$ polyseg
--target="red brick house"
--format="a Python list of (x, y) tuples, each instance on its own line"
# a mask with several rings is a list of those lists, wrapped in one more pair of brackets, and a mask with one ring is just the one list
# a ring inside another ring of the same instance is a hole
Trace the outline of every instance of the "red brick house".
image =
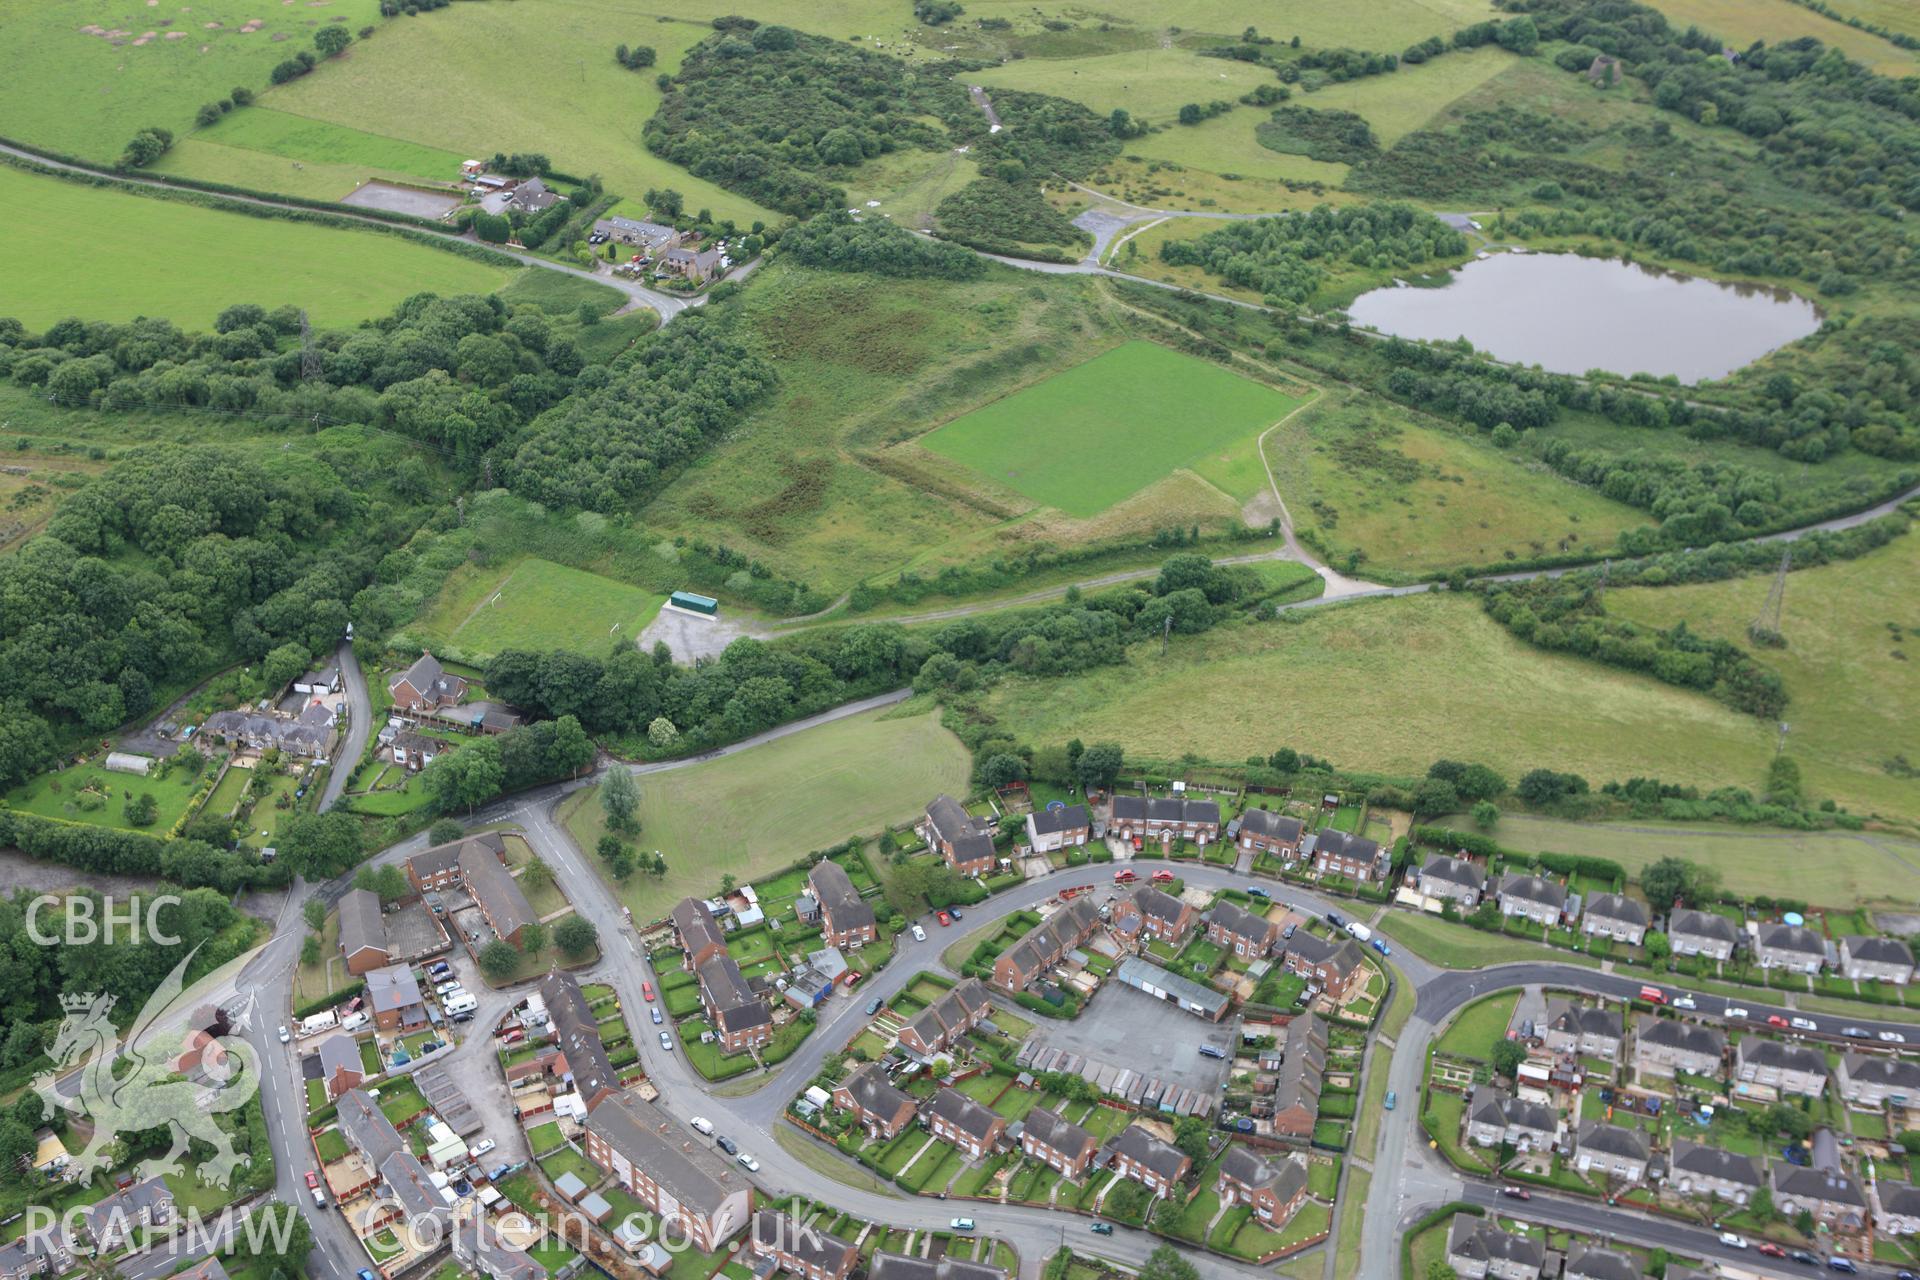
[(1085, 1174), (1098, 1151), (1098, 1142), (1088, 1130), (1065, 1120), (1055, 1112), (1045, 1107), (1035, 1107), (1026, 1116), (1020, 1142), (1024, 1154), (1045, 1164), (1067, 1178), (1077, 1180)]
[(940, 1088), (926, 1105), (923, 1114), (934, 1136), (959, 1148), (969, 1160), (978, 1160), (992, 1153), (1003, 1138), (1008, 1121), (996, 1112), (953, 1088)]
[(505, 864), (506, 844), (499, 832), (489, 832), (431, 848), (407, 860), (407, 875), (416, 892), (422, 894), (458, 885), (468, 893), (497, 937), (518, 946), (522, 929), (535, 918), (532, 908)]
[(1324, 1024), (1316, 1015), (1306, 1014), (1295, 1018), (1288, 1024), (1280, 1046), (1281, 1054), (1268, 1107), (1274, 1132), (1282, 1136), (1305, 1139), (1310, 1136), (1318, 1116), (1319, 1101), (1324, 1082), (1327, 1042)]
[(711, 1253), (747, 1225), (752, 1209), (753, 1186), (736, 1166), (654, 1107), (623, 1093), (606, 1098), (589, 1112), (585, 1125), (584, 1147), (587, 1158), (611, 1175), (614, 1181), (660, 1217), (660, 1234), (688, 1239), (699, 1251)]
[(1163, 798), (1132, 796), (1114, 796), (1109, 831), (1127, 840), (1156, 841), (1169, 845), (1176, 839), (1186, 839), (1202, 846), (1217, 840), (1220, 833), (1220, 816), (1218, 802), (1187, 799), (1183, 797)]
[(1140, 1182), (1157, 1196), (1173, 1195), (1192, 1167), (1192, 1159), (1178, 1148), (1154, 1136), (1139, 1123), (1130, 1125), (1101, 1152), (1103, 1162), (1124, 1177)]
[(1249, 962), (1263, 958), (1270, 954), (1280, 934), (1280, 926), (1263, 915), (1247, 911), (1231, 901), (1221, 901), (1212, 908), (1208, 918), (1206, 935), (1209, 941), (1228, 949), (1239, 959)]
[(1340, 875), (1359, 882), (1384, 881), (1390, 872), (1390, 857), (1388, 851), (1372, 840), (1328, 828), (1315, 834), (1313, 850), (1313, 865), (1319, 875)]
[(831, 859), (824, 859), (812, 868), (809, 875), (809, 885), (822, 913), (824, 938), (833, 946), (844, 948), (861, 946), (878, 940), (875, 912), (858, 892), (845, 869)]
[(993, 985), (1010, 992), (1023, 991), (1087, 939), (1100, 924), (1099, 909), (1089, 896), (1076, 899), (1033, 928), (994, 960)]
[(984, 984), (974, 977), (964, 980), (909, 1021), (899, 1034), (899, 1044), (921, 1058), (930, 1058), (949, 1051), (959, 1039), (991, 1016), (992, 1006)]
[(1238, 847), (1279, 858), (1291, 862), (1298, 858), (1305, 825), (1300, 820), (1263, 809), (1249, 809), (1241, 814)]
[(762, 1047), (770, 1042), (772, 1031), (771, 1013), (762, 999), (754, 993), (731, 956), (722, 953), (696, 968), (703, 1008), (724, 1052), (731, 1055)]
[(320, 1066), (320, 1075), (329, 1101), (337, 1100), (344, 1093), (359, 1086), (366, 1075), (358, 1043), (352, 1036), (345, 1034), (334, 1034), (320, 1042), (317, 1054)]
[(769, 1210), (760, 1210), (754, 1214), (748, 1246), (754, 1257), (771, 1261), (778, 1269), (806, 1280), (845, 1280), (859, 1259), (859, 1251), (854, 1245), (829, 1234), (815, 1226), (803, 1225), (787, 1214)]
[(850, 1112), (871, 1138), (891, 1139), (899, 1134), (918, 1112), (913, 1097), (889, 1083), (884, 1071), (878, 1064), (869, 1063), (860, 1066), (836, 1087), (832, 1096), (835, 1105)]
[(718, 923), (704, 903), (690, 897), (682, 900), (672, 909), (670, 916), (679, 945), (685, 954), (686, 968), (693, 970), (726, 951), (725, 939)]
[(978, 877), (987, 875), (993, 870), (997, 857), (992, 836), (984, 825), (976, 822), (955, 799), (942, 793), (928, 804), (921, 829), (930, 846), (941, 854), (955, 871), (962, 875)]
[(469, 685), (464, 678), (446, 673), (440, 663), (429, 653), (425, 652), (407, 670), (389, 680), (389, 690), (395, 710), (417, 716), (457, 704), (465, 697)]
[(1345, 998), (1350, 986), (1363, 977), (1365, 962), (1358, 944), (1350, 939), (1329, 941), (1301, 929), (1286, 945), (1285, 964), (1288, 970), (1322, 989), (1337, 1001)]
[(1117, 905), (1112, 923), (1115, 931), (1124, 937), (1142, 942), (1150, 937), (1177, 946), (1195, 923), (1196, 913), (1191, 905), (1183, 900), (1146, 884), (1137, 888), (1132, 895)]
[(1277, 1229), (1290, 1220), (1307, 1198), (1308, 1176), (1306, 1161), (1296, 1153), (1275, 1165), (1242, 1145), (1233, 1144), (1221, 1158), (1216, 1190), (1224, 1209), (1243, 1203), (1252, 1206), (1256, 1218), (1268, 1229)]
[(378, 896), (371, 891), (355, 888), (344, 894), (339, 904), (338, 931), (339, 948), (349, 973), (359, 975), (387, 965), (391, 959), (385, 935), (382, 911)]

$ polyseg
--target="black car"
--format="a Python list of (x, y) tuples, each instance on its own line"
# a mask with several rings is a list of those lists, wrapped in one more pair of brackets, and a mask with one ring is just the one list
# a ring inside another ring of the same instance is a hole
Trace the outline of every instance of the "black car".
[(1792, 1261), (1807, 1265), (1818, 1265), (1819, 1259), (1808, 1251), (1795, 1249), (1789, 1255)]
[(1344, 927), (1345, 922), (1339, 913), (1332, 911), (1328, 911), (1325, 916), (1328, 922), (1336, 927)]
[(738, 1147), (734, 1141), (725, 1136), (720, 1136), (715, 1140), (718, 1147), (730, 1155), (737, 1155)]

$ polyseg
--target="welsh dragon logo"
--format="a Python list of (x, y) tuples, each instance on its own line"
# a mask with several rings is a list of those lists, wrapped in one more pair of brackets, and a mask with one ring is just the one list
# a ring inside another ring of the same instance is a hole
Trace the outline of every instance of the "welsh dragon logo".
[[(225, 1189), (250, 1158), (234, 1150), (231, 1136), (215, 1122), (215, 1113), (241, 1108), (259, 1090), (259, 1053), (237, 1034), (213, 1036), (186, 1026), (194, 1008), (204, 1006), (204, 994), (192, 1000), (182, 998), (183, 975), (194, 954), (190, 952), (159, 986), (122, 1038), (111, 1017), (117, 998), (109, 993), (63, 995), (65, 1015), (49, 1054), (56, 1066), (35, 1078), (34, 1090), (48, 1106), (86, 1117), (94, 1127), (84, 1149), (72, 1158), (65, 1176), (80, 1181), (114, 1165), (113, 1147), (118, 1136), (165, 1128), (171, 1132), (171, 1147), (164, 1155), (142, 1162), (141, 1178), (180, 1173), (190, 1139), (202, 1142), (215, 1153), (197, 1167), (201, 1181)], [(252, 997), (224, 1005), (234, 1032), (246, 1028), (251, 1017)], [(180, 1074), (179, 1057), (183, 1048), (196, 1051), (195, 1080)]]

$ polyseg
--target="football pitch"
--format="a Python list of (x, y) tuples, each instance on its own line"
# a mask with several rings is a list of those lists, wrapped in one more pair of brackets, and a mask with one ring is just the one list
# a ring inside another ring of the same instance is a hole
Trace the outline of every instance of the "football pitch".
[(1076, 517), (1091, 517), (1183, 467), (1190, 468), (1242, 498), (1248, 471), (1239, 455), (1252, 458), (1257, 435), (1298, 406), (1298, 399), (1217, 366), (1148, 341), (1133, 341), (956, 419), (923, 438), (925, 446), (1039, 502)]

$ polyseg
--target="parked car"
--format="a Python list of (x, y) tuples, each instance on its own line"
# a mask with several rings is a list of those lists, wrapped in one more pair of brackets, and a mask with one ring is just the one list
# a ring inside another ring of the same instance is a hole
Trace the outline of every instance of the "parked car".
[(1722, 1232), (1719, 1236), (1719, 1243), (1723, 1246), (1731, 1249), (1744, 1250), (1748, 1248), (1748, 1242), (1740, 1235), (1730, 1232)]
[(1906, 1042), (1906, 1038), (1901, 1033), (1889, 1030), (1884, 1030), (1877, 1033), (1878, 1040), (1884, 1043), (1900, 1044)]
[(859, 971), (849, 970), (844, 976), (842, 980), (845, 986), (850, 988), (856, 985), (862, 980), (864, 975)]
[(976, 1229), (974, 1220), (968, 1217), (956, 1217), (951, 1220), (950, 1229), (961, 1232), (972, 1232)]
[(328, 1205), (324, 1190), (318, 1187), (311, 1188), (312, 1197), (317, 1207), (324, 1208)]
[(661, 1025), (664, 1020), (661, 1011), (657, 1007), (650, 1009), (651, 1018), (653, 1025)]
[(504, 1162), (491, 1170), (488, 1175), (490, 1181), (497, 1182), (512, 1173), (517, 1166), (510, 1162)]
[(1295, 934), (1298, 927), (1297, 923), (1288, 923), (1283, 930), (1283, 939), (1290, 940)]
[(278, 1038), (280, 1042), (284, 1044), (290, 1042), (291, 1036), (286, 1025), (281, 1025), (278, 1029)]
[(673, 1047), (673, 1042), (669, 1033), (663, 1030), (659, 1034), (660, 1043), (663, 1049), (667, 1051), (672, 1051)]
[(468, 1155), (471, 1160), (478, 1160), (488, 1153), (495, 1149), (496, 1144), (494, 1140), (486, 1138), (469, 1148)]
[(1697, 1002), (1691, 994), (1682, 992), (1676, 995), (1672, 1001), (1672, 1007), (1682, 1010), (1694, 1010), (1698, 1008)]
[(1853, 1025), (1843, 1026), (1842, 1035), (1848, 1038), (1861, 1039), (1869, 1039), (1869, 1033), (1861, 1027)]
[(1790, 1259), (1798, 1263), (1809, 1265), (1817, 1265), (1819, 1260), (1816, 1256), (1804, 1250), (1797, 1249), (1791, 1251), (1789, 1255)]
[(1389, 956), (1392, 954), (1391, 949), (1384, 939), (1379, 937), (1375, 937), (1370, 944), (1377, 952), (1383, 956)]
[(1814, 1020), (1800, 1016), (1795, 1016), (1790, 1019), (1790, 1024), (1793, 1029), (1808, 1032), (1814, 1032), (1818, 1030), (1817, 1024)]
[(1169, 869), (1162, 869), (1152, 873), (1151, 882), (1156, 884), (1165, 883), (1170, 883), (1176, 878), (1174, 872)]
[(1859, 1274), (1858, 1268), (1852, 1260), (1835, 1254), (1827, 1259), (1827, 1265), (1831, 1270), (1847, 1274)]
[(1397, 1091), (1389, 1090), (1386, 1095), (1384, 1101), (1384, 1109), (1388, 1111), (1394, 1110), (1397, 1104)]
[(911, 931), (915, 940), (924, 942), (927, 936), (923, 927), (918, 924), (914, 924)]
[(884, 997), (879, 996), (875, 996), (867, 1002), (865, 1009), (865, 1013), (870, 1016), (878, 1012), (884, 1003)]
[(1228, 1056), (1224, 1050), (1210, 1043), (1202, 1043), (1198, 1049), (1199, 1053), (1212, 1059), (1224, 1059)]
[(758, 1161), (748, 1153), (742, 1152), (736, 1156), (737, 1163), (751, 1172), (758, 1172), (760, 1167)]
[(379, 1280), (375, 1272), (370, 1269), (362, 1268), (356, 1273), (356, 1280)]
[(1259, 885), (1249, 885), (1246, 889), (1247, 894), (1254, 897), (1265, 899), (1271, 896), (1269, 891), (1265, 888)]
[(310, 1170), (305, 1173), (306, 1186), (311, 1189), (318, 1188), (320, 1184), (318, 1174), (314, 1171)]
[(462, 982), (456, 978), (446, 978), (436, 983), (434, 989), (436, 995), (444, 996), (463, 988)]
[(737, 1144), (730, 1137), (721, 1136), (716, 1139), (716, 1145), (729, 1155), (737, 1155), (739, 1151)]
[(451, 1021), (457, 1023), (463, 1023), (472, 1021), (474, 1015), (471, 1011), (454, 1013), (451, 1018)]
[(957, 908), (948, 908), (948, 915), (952, 921), (957, 922), (963, 919), (962, 913)]
[(1764, 1256), (1776, 1258), (1783, 1258), (1787, 1255), (1785, 1249), (1771, 1242), (1764, 1241), (1755, 1246), (1757, 1252)]
[(1344, 927), (1345, 922), (1343, 917), (1337, 911), (1329, 911), (1325, 913), (1326, 921), (1336, 927)]
[(1653, 1005), (1664, 1005), (1668, 999), (1665, 994), (1658, 986), (1643, 985), (1640, 990), (1638, 998)]
[(936, 918), (939, 924), (943, 927), (950, 926), (953, 920), (947, 911), (943, 910), (938, 912)]
[(1725, 1009), (1724, 1017), (1729, 1020), (1743, 1020), (1749, 1017), (1748, 1010), (1742, 1006), (1730, 1006)]
[(1090, 1228), (1093, 1233), (1105, 1236), (1109, 1236), (1113, 1234), (1114, 1228), (1111, 1223), (1100, 1221), (1096, 1221), (1091, 1224)]
[(1502, 1186), (1501, 1194), (1507, 1197), (1524, 1201), (1531, 1200), (1531, 1192), (1525, 1188), (1513, 1185)]
[(1789, 1025), (1786, 1018), (1777, 1014), (1769, 1014), (1766, 1021), (1769, 1026), (1780, 1029), (1786, 1029)]
[(642, 987), (644, 1000), (651, 1002), (655, 1000), (655, 992), (653, 986), (650, 981), (643, 981)]
[(439, 961), (430, 965), (428, 969), (429, 975), (437, 979), (442, 978), (451, 973), (451, 965), (444, 961)]

